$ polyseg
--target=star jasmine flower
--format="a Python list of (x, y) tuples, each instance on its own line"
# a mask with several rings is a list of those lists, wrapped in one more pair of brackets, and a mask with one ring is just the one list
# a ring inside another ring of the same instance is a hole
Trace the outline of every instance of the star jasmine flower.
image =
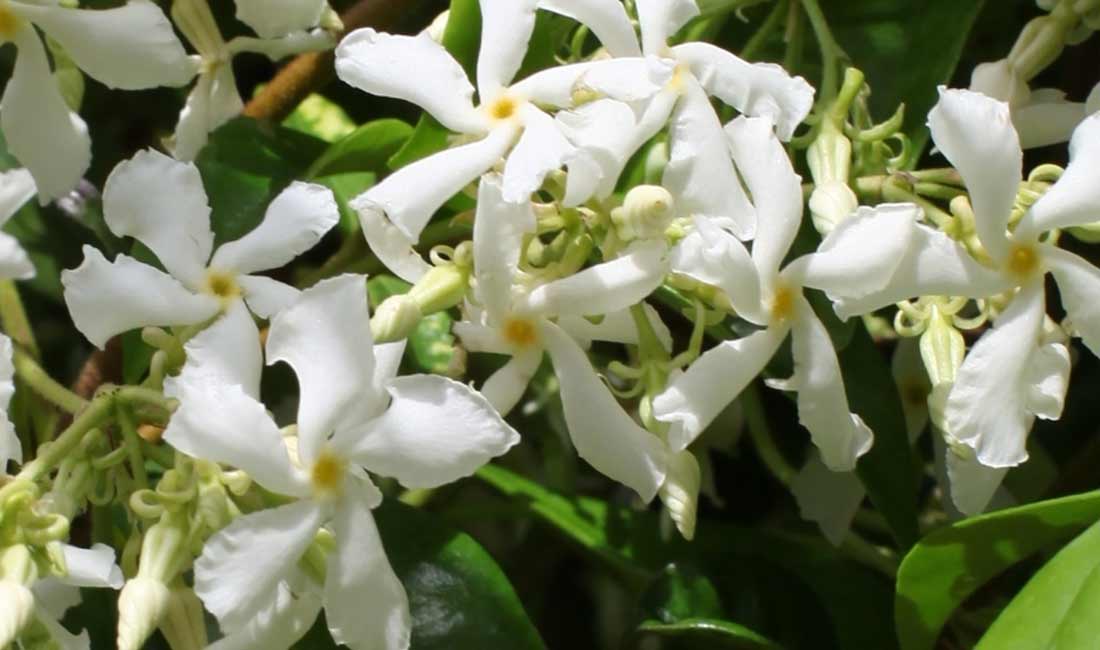
[(149, 149), (118, 165), (106, 181), (104, 192), (104, 217), (109, 230), (119, 237), (131, 236), (148, 246), (168, 273), (121, 253), (110, 263), (95, 247), (84, 246), (85, 260), (78, 268), (61, 273), (65, 299), (77, 328), (95, 345), (102, 347), (111, 336), (138, 327), (150, 325), (191, 325), (204, 322), (241, 299), (261, 318), (268, 318), (296, 298), (298, 291), (292, 287), (254, 272), (281, 267), (316, 244), (340, 217), (331, 191), (319, 185), (294, 182), (272, 201), (261, 223), (240, 239), (223, 244), (212, 252), (215, 237), (210, 227), (210, 209), (198, 169)]
[(970, 89), (1009, 104), (1013, 123), (1017, 131), (1022, 149), (1045, 146), (1068, 141), (1074, 129), (1088, 115), (1097, 109), (1089, 110), (1085, 102), (1074, 102), (1066, 100), (1064, 92), (1053, 88), (1031, 90), (1026, 82), (1021, 78), (1009, 59), (976, 65), (971, 78)]
[(152, 2), (136, 1), (112, 9), (94, 10), (69, 8), (56, 3), (27, 0), (1, 0), (0, 5), (0, 44), (13, 43), (18, 50), (14, 70), (0, 102), (0, 124), (10, 151), (33, 174), (42, 204), (65, 194), (75, 186), (89, 166), (91, 156), (90, 141), (85, 122), (67, 105), (49, 64), (45, 47), (35, 28), (58, 43), (83, 72), (110, 87), (128, 90), (185, 84), (195, 75), (195, 66), (185, 52), (165, 14)]
[(550, 68), (513, 83), (534, 27), (536, 10), (540, 8), (576, 18), (592, 29), (612, 54), (636, 55), (637, 45), (623, 6), (615, 0), (480, 0), (483, 18), (477, 76), (479, 107), (471, 101), (475, 90), (459, 63), (429, 35), (399, 36), (362, 28), (349, 34), (337, 48), (336, 73), (348, 84), (375, 95), (402, 99), (419, 105), (446, 128), (472, 141), (443, 151), (406, 166), (352, 201), (370, 246), (391, 271), (414, 283), (429, 267), (412, 249), (430, 218), (443, 203), (503, 159), (503, 193), (506, 201), (525, 201), (541, 184), (548, 173), (563, 166), (576, 152), (576, 147), (566, 138), (557, 122), (540, 107), (572, 107), (577, 84), (597, 86), (616, 99), (641, 100), (655, 93), (671, 74), (668, 67), (634, 57)]
[[(502, 199), (501, 180), (489, 174), (480, 183), (474, 238), (474, 269), (477, 294), (482, 310), (475, 319), (456, 323), (453, 328), (469, 351), (511, 355), (511, 359), (487, 380), (481, 392), (504, 415), (518, 402), (546, 351), (550, 353), (559, 381), (567, 425), (577, 453), (599, 471), (637, 491), (645, 501), (652, 499), (664, 478), (666, 459), (660, 439), (636, 424), (617, 404), (593, 370), (576, 338), (637, 342), (637, 333), (631, 320), (620, 316), (625, 309), (647, 297), (660, 283), (664, 276), (649, 271), (664, 256), (664, 244), (646, 241), (617, 259), (594, 266), (570, 276), (531, 287), (517, 287), (518, 268), (524, 235), (535, 231), (535, 218), (529, 202), (511, 203)], [(618, 314), (595, 326), (584, 320), (583, 315)]]
[(394, 478), (408, 488), (431, 488), (465, 477), (518, 442), (518, 434), (495, 413), (486, 400), (466, 385), (433, 374), (396, 377), (404, 342), (372, 346), (364, 276), (345, 275), (316, 284), (273, 318), (266, 344), (267, 363), (286, 362), (297, 373), (301, 394), (298, 411), (296, 453), (291, 455), (277, 426), (258, 399), (260, 356), (258, 331), (241, 304), (234, 305), (219, 321), (187, 343), (188, 364), (166, 389), (181, 402), (164, 434), (164, 439), (188, 455), (236, 466), (270, 492), (295, 498), (290, 504), (244, 515), (209, 539), (195, 565), (195, 591), (231, 636), (262, 617), (278, 625), (286, 622), (271, 614), (292, 606), (279, 584), (293, 584), (297, 563), (322, 527), (331, 532), (333, 540), (321, 597), (332, 638), (345, 645), (400, 650), (408, 647), (410, 628), (407, 594), (388, 564), (371, 512), (383, 498), (363, 469)]
[(850, 470), (872, 444), (872, 432), (856, 414), (850, 413), (836, 354), (828, 334), (803, 295), (803, 287), (854, 292), (872, 292), (887, 280), (903, 253), (913, 216), (909, 211), (884, 211), (880, 214), (858, 213), (840, 224), (822, 243), (817, 252), (797, 258), (779, 270), (798, 229), (802, 212), (801, 179), (795, 174), (769, 119), (740, 117), (726, 128), (732, 152), (754, 201), (760, 224), (750, 257), (735, 236), (716, 228), (712, 240), (701, 242), (699, 280), (723, 287), (742, 287), (729, 295), (734, 310), (743, 318), (764, 328), (742, 339), (721, 343), (701, 356), (653, 400), (654, 415), (660, 420), (674, 425), (669, 439), (673, 450), (683, 450), (762, 369), (789, 333), (793, 339), (794, 374), (789, 380), (767, 382), (774, 388), (796, 391), (800, 422), (809, 430), (826, 466), (834, 470)]
[(178, 160), (192, 160), (207, 142), (209, 133), (241, 113), (244, 105), (236, 85), (231, 63), (233, 57), (242, 52), (259, 53), (274, 61), (299, 53), (327, 49), (336, 45), (333, 36), (325, 29), (315, 29), (328, 8), (326, 0), (240, 0), (236, 2), (238, 18), (254, 30), (260, 37), (236, 37), (227, 42), (223, 38), (206, 0), (174, 0), (171, 11), (173, 19), (195, 49), (201, 62), (198, 80), (182, 110), (173, 140), (172, 153)]

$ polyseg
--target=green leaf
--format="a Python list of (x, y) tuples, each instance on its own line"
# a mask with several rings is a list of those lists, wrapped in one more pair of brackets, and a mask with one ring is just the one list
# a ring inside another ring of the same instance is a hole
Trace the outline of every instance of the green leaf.
[(780, 650), (780, 647), (768, 639), (743, 626), (729, 621), (698, 618), (693, 618), (670, 623), (663, 623), (656, 621), (647, 621), (641, 624), (638, 629), (639, 634), (673, 638), (685, 642), (684, 648), (705, 648), (709, 650), (733, 649), (744, 650)]
[(386, 118), (368, 122), (328, 147), (311, 165), (310, 176), (321, 176), (357, 172), (367, 172), (382, 173), (386, 168), (387, 160), (395, 154), (412, 135), (413, 129), (409, 124), (399, 119)]
[(930, 534), (918, 543), (903, 560), (898, 573), (895, 609), (897, 629), (903, 650), (931, 650), (943, 626), (956, 608), (980, 587), (1001, 572), (1045, 547), (1071, 536), (1100, 517), (1100, 492), (1091, 492), (999, 511), (964, 520)]
[(365, 191), (375, 183), (377, 177), (375, 173), (367, 171), (340, 173), (312, 178), (313, 182), (326, 186), (332, 191), (340, 213), (340, 219), (338, 223), (339, 231), (347, 235), (352, 235), (358, 233), (360, 229), (357, 213), (349, 207), (349, 201)]
[(974, 650), (1021, 650), (1035, 648), (1051, 650), (1084, 650), (1096, 647), (1100, 635), (1100, 574), (1100, 523), (1095, 523), (1063, 549), (1040, 569), (1002, 612)]
[[(283, 122), (283, 126), (299, 131), (328, 142), (335, 142), (347, 136), (355, 130), (355, 124), (349, 117), (344, 109), (322, 95), (314, 93), (305, 98)], [(258, 94), (261, 88), (257, 87)]]

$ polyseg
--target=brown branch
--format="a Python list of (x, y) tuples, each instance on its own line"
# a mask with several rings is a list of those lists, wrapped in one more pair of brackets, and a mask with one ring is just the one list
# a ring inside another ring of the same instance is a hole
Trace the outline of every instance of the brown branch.
[[(334, 52), (330, 51), (309, 53), (298, 56), (278, 72), (271, 82), (246, 105), (243, 114), (250, 117), (275, 121), (282, 121), (310, 94), (320, 89), (334, 78)], [(408, 6), (413, 3), (408, 0), (361, 0), (341, 15), (345, 34), (355, 29), (369, 27), (381, 30), (391, 30), (408, 10)]]
[(97, 350), (89, 356), (81, 368), (77, 377), (72, 386), (73, 392), (85, 399), (89, 399), (93, 397), (100, 386), (106, 383), (122, 383), (122, 345), (119, 337), (111, 338), (103, 350)]

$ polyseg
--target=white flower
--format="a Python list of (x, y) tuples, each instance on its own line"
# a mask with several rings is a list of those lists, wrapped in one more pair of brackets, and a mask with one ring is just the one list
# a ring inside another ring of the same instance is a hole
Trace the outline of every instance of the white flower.
[(293, 460), (276, 425), (257, 398), (261, 357), (256, 329), (243, 306), (236, 303), (222, 319), (187, 343), (188, 365), (166, 388), (181, 402), (163, 437), (182, 452), (239, 467), (269, 491), (299, 499), (288, 505), (243, 516), (210, 539), (196, 565), (195, 590), (229, 635), (239, 632), (263, 615), (277, 625), (287, 622), (270, 613), (290, 606), (278, 585), (293, 578), (294, 567), (322, 525), (330, 528), (336, 542), (329, 556), (322, 600), (333, 639), (350, 647), (407, 648), (410, 626), (406, 593), (390, 567), (370, 511), (382, 498), (362, 468), (394, 478), (409, 488), (436, 487), (468, 475), (518, 442), (518, 434), (499, 418), (485, 399), (467, 386), (439, 376), (423, 375), (395, 377), (404, 342), (372, 346), (364, 276), (346, 276), (327, 280), (303, 292), (298, 300), (273, 318), (267, 342), (267, 363), (286, 361), (298, 374), (299, 391), (297, 462)]
[(872, 444), (872, 433), (857, 415), (850, 413), (836, 354), (827, 332), (801, 291), (803, 287), (859, 293), (877, 291), (888, 279), (905, 252), (915, 214), (911, 209), (860, 211), (839, 225), (822, 243), (817, 252), (796, 259), (779, 270), (801, 222), (802, 198), (800, 183), (780, 142), (774, 137), (769, 119), (740, 117), (727, 127), (733, 156), (754, 199), (759, 221), (750, 259), (734, 236), (718, 228), (705, 239), (698, 231), (691, 236), (700, 237), (697, 270), (686, 274), (727, 289), (734, 310), (742, 317), (765, 328), (744, 338), (722, 343), (703, 354), (653, 402), (656, 418), (674, 424), (669, 437), (673, 450), (683, 450), (761, 370), (790, 332), (793, 337), (794, 376), (785, 381), (769, 381), (771, 387), (797, 391), (800, 422), (809, 430), (825, 464), (832, 470), (850, 470)]
[[(37, 189), (30, 172), (25, 169), (17, 169), (0, 173), (0, 227), (6, 222), (37, 193)], [(0, 231), (0, 278), (29, 279), (35, 276), (35, 269), (26, 252), (16, 238)]]
[(1013, 123), (1019, 135), (1021, 147), (1025, 149), (1050, 145), (1067, 141), (1076, 127), (1088, 115), (1097, 109), (1089, 110), (1084, 102), (1074, 102), (1066, 100), (1064, 92), (1053, 88), (1031, 90), (1007, 58), (977, 65), (972, 74), (970, 89), (1009, 104)]
[[(579, 455), (601, 472), (635, 490), (645, 501), (652, 499), (663, 480), (667, 463), (661, 440), (635, 423), (621, 408), (596, 374), (575, 338), (637, 343), (637, 331), (626, 309), (647, 297), (661, 282), (664, 274), (651, 269), (661, 267), (666, 247), (662, 242), (643, 242), (621, 257), (589, 268), (567, 277), (529, 288), (516, 287), (521, 244), (526, 234), (535, 231), (535, 219), (529, 202), (511, 203), (503, 200), (500, 179), (488, 174), (480, 182), (474, 237), (474, 267), (480, 313), (472, 309), (476, 319), (456, 323), (453, 329), (470, 351), (509, 354), (512, 358), (488, 379), (481, 390), (499, 412), (508, 413), (520, 399), (546, 350), (551, 356), (558, 377), (568, 430)], [(582, 316), (608, 315), (596, 326)]]
[(12, 340), (7, 336), (0, 334), (0, 476), (6, 474), (7, 466), (9, 461), (22, 463), (22, 445), (8, 414), (8, 410), (15, 388), (14, 384), (13, 345)]
[(198, 53), (201, 63), (198, 81), (188, 97), (180, 116), (173, 142), (172, 153), (179, 160), (192, 160), (207, 142), (209, 133), (241, 113), (244, 105), (236, 85), (231, 63), (235, 55), (244, 52), (253, 52), (278, 60), (293, 54), (330, 48), (335, 44), (332, 36), (324, 30), (314, 29), (328, 6), (326, 0), (237, 0), (237, 17), (262, 37), (237, 37), (226, 42), (216, 24), (206, 0), (174, 0), (172, 10), (173, 19)]
[(449, 149), (408, 165), (354, 200), (369, 245), (392, 272), (414, 283), (429, 267), (412, 249), (428, 221), (445, 201), (506, 157), (503, 173), (503, 196), (510, 201), (526, 200), (540, 185), (548, 173), (561, 167), (577, 152), (553, 119), (537, 106), (571, 107), (575, 88), (580, 81), (602, 86), (610, 97), (637, 100), (653, 95), (668, 78), (670, 69), (635, 58), (579, 64), (548, 69), (512, 84), (533, 30), (537, 7), (577, 18), (590, 27), (613, 53), (634, 54), (638, 50), (623, 6), (615, 0), (481, 0), (483, 20), (477, 71), (479, 106), (473, 104), (474, 89), (459, 63), (429, 35), (399, 36), (362, 29), (350, 33), (337, 48), (337, 73), (344, 82), (376, 95), (403, 99), (418, 105), (448, 129), (476, 141)]
[(170, 22), (153, 2), (135, 1), (113, 9), (93, 10), (67, 8), (56, 3), (27, 0), (1, 0), (0, 5), (0, 43), (11, 42), (19, 49), (14, 70), (0, 103), (0, 121), (9, 149), (34, 177), (43, 203), (63, 195), (75, 186), (90, 164), (90, 141), (85, 123), (66, 103), (51, 72), (45, 49), (35, 27), (62, 46), (69, 57), (88, 75), (110, 87), (130, 90), (162, 86), (180, 86), (193, 77), (195, 69), (175, 35)]
[(221, 309), (243, 299), (255, 314), (265, 319), (295, 299), (298, 290), (283, 283), (251, 273), (281, 267), (316, 244), (340, 217), (331, 191), (319, 185), (294, 182), (271, 202), (263, 221), (249, 233), (212, 251), (215, 236), (210, 228), (210, 211), (199, 171), (193, 164), (179, 162), (152, 150), (146, 150), (119, 164), (107, 179), (104, 192), (104, 215), (108, 228), (119, 237), (132, 236), (154, 252), (167, 273), (122, 254), (109, 263), (96, 248), (84, 246), (85, 259), (79, 268), (61, 273), (65, 299), (77, 328), (95, 345), (102, 347), (111, 336), (140, 326), (198, 324), (214, 316)]

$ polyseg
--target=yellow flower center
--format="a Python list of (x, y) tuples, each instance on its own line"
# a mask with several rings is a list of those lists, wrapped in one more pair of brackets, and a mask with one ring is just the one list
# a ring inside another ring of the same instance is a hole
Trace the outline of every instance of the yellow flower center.
[(780, 284), (776, 288), (771, 301), (770, 312), (771, 317), (774, 322), (779, 322), (789, 319), (793, 314), (795, 306), (795, 293), (788, 285)]
[(342, 458), (327, 451), (322, 451), (312, 467), (310, 476), (311, 484), (315, 494), (324, 495), (331, 495), (339, 492), (343, 484), (347, 469), (347, 462)]
[(12, 11), (8, 3), (4, 0), (0, 0), (0, 39), (7, 40), (13, 40), (17, 32), (21, 27), (23, 22), (21, 18)]
[(1033, 245), (1027, 244), (1015, 244), (1009, 252), (1006, 264), (1007, 270), (1012, 274), (1020, 278), (1025, 278), (1031, 276), (1039, 267), (1039, 254)]
[(232, 300), (241, 296), (241, 290), (236, 280), (235, 274), (211, 269), (207, 271), (203, 288), (205, 292), (214, 296), (224, 301)]
[(502, 331), (505, 340), (517, 348), (524, 348), (532, 346), (536, 344), (538, 340), (538, 333), (535, 324), (529, 320), (518, 318), (512, 318), (505, 321)]
[(506, 120), (512, 117), (517, 111), (519, 107), (518, 103), (514, 98), (504, 95), (495, 100), (489, 105), (488, 110), (489, 115), (495, 120)]

